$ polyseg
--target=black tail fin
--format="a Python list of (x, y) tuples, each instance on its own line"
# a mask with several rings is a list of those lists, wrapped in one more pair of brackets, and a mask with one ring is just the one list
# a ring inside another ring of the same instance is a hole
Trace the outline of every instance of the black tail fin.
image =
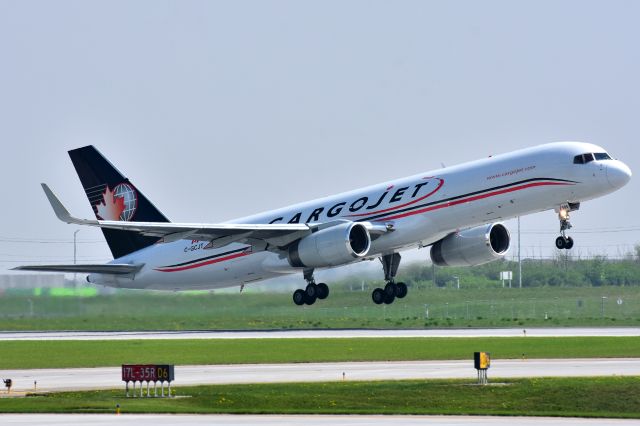
[[(69, 155), (73, 163), (91, 205), (97, 218), (101, 220), (115, 220), (149, 222), (168, 222), (170, 221), (127, 179), (92, 145), (69, 151)], [(151, 245), (158, 241), (158, 237), (149, 237), (126, 231), (106, 229), (101, 229), (114, 257), (118, 258)]]

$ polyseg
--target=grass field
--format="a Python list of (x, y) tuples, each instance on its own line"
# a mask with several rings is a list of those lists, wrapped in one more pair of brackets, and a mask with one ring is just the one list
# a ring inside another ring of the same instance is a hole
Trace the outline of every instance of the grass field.
[(0, 399), (0, 412), (113, 413), (118, 403), (123, 413), (275, 413), (292, 414), (308, 413), (319, 414), (445, 414), (559, 416), (640, 418), (640, 377), (604, 377), (599, 378), (553, 378), (504, 380), (500, 385), (476, 386), (467, 381), (456, 380), (356, 382), (303, 383), (182, 387), (176, 389), (177, 395), (189, 397), (165, 399), (125, 398), (122, 390), (54, 393), (45, 395)]
[(311, 306), (299, 307), (292, 304), (290, 293), (269, 294), (246, 291), (242, 293), (168, 293), (125, 291), (109, 296), (83, 297), (58, 297), (28, 294), (0, 296), (0, 330), (174, 330), (199, 329), (377, 328), (499, 327), (640, 325), (640, 287), (591, 287), (563, 288), (549, 287), (526, 289), (412, 288), (406, 298), (389, 305), (376, 306), (371, 302), (370, 289), (363, 291), (349, 291), (343, 287), (338, 286), (331, 289), (330, 297)]
[(528, 358), (640, 357), (640, 337), (581, 337), (541, 338), (523, 337), (519, 338), (367, 338), (345, 339), (259, 339), (161, 340), (85, 341), (0, 341), (2, 369), (55, 368), (118, 366), (124, 363), (166, 363), (180, 365), (258, 363), (358, 361), (438, 360), (471, 359), (474, 351), (488, 351), (494, 359), (522, 358), (523, 353)]

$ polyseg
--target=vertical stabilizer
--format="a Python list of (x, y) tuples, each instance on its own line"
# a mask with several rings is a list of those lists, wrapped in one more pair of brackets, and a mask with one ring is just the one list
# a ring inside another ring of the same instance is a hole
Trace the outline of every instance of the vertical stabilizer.
[[(69, 155), (73, 163), (97, 219), (102, 220), (114, 220), (148, 222), (170, 222), (167, 218), (125, 177), (94, 147), (90, 145), (69, 151)], [(158, 241), (158, 237), (149, 237), (126, 231), (106, 229), (101, 229), (114, 257), (118, 258), (151, 245)]]

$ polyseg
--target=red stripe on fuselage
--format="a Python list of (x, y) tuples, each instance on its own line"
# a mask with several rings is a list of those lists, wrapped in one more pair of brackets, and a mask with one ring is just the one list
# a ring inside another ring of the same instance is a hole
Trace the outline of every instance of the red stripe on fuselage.
[(385, 221), (394, 219), (398, 219), (439, 209), (453, 206), (494, 196), (516, 191), (533, 187), (544, 186), (573, 185), (569, 183), (553, 182), (537, 182), (504, 189), (458, 200), (447, 202), (443, 204), (432, 206), (422, 209), (379, 219), (379, 221)]
[(185, 266), (172, 268), (155, 268), (156, 271), (165, 272), (177, 272), (200, 267), (225, 261), (230, 260), (241, 257), (251, 254), (250, 252), (240, 252), (242, 253), (237, 253), (229, 256), (213, 259), (203, 262)]

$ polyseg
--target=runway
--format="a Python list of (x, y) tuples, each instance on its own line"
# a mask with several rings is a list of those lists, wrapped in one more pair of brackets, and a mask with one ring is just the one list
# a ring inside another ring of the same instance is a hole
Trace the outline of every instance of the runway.
[(9, 415), (0, 415), (0, 423), (5, 424), (28, 426), (51, 425), (109, 425), (114, 424), (128, 426), (152, 425), (156, 426), (175, 425), (200, 425), (241, 426), (260, 425), (273, 426), (277, 425), (334, 426), (390, 425), (405, 426), (415, 426), (427, 424), (431, 426), (462, 426), (467, 425), (484, 426), (499, 425), (510, 426), (516, 424), (522, 426), (546, 425), (557, 426), (581, 426), (602, 425), (623, 426), (640, 425), (639, 420), (530, 417), (521, 417), (461, 416), (395, 416), (391, 415), (379, 416), (357, 415), (194, 415), (113, 415), (91, 414), (84, 415), (76, 414), (11, 414)]
[[(336, 381), (343, 380), (353, 381), (376, 380), (431, 379), (467, 378), (472, 380), (477, 376), (472, 361), (408, 361), (404, 362), (354, 362), (332, 363), (274, 364), (176, 366), (174, 387), (179, 392), (179, 386), (207, 384), (223, 384)], [(640, 376), (640, 358), (629, 359), (579, 359), (493, 360), (488, 379), (521, 377), (604, 376)], [(12, 370), (0, 370), (0, 377), (13, 379), (15, 392), (33, 391), (35, 380), (39, 391), (79, 390), (118, 388), (124, 389), (124, 383), (120, 381), (121, 370), (118, 366), (98, 368)]]
[(63, 331), (41, 332), (0, 332), (0, 341), (17, 340), (126, 340), (149, 339), (246, 339), (269, 338), (375, 338), (398, 337), (445, 337), (449, 338), (464, 337), (521, 337), (525, 335), (532, 337), (565, 337), (576, 336), (580, 337), (601, 336), (619, 337), (624, 336), (640, 336), (640, 327), (564, 328), (504, 328), (476, 329), (472, 328), (458, 329), (423, 329), (419, 330), (405, 329), (374, 330), (368, 329), (327, 330), (278, 330), (256, 331), (148, 331)]

